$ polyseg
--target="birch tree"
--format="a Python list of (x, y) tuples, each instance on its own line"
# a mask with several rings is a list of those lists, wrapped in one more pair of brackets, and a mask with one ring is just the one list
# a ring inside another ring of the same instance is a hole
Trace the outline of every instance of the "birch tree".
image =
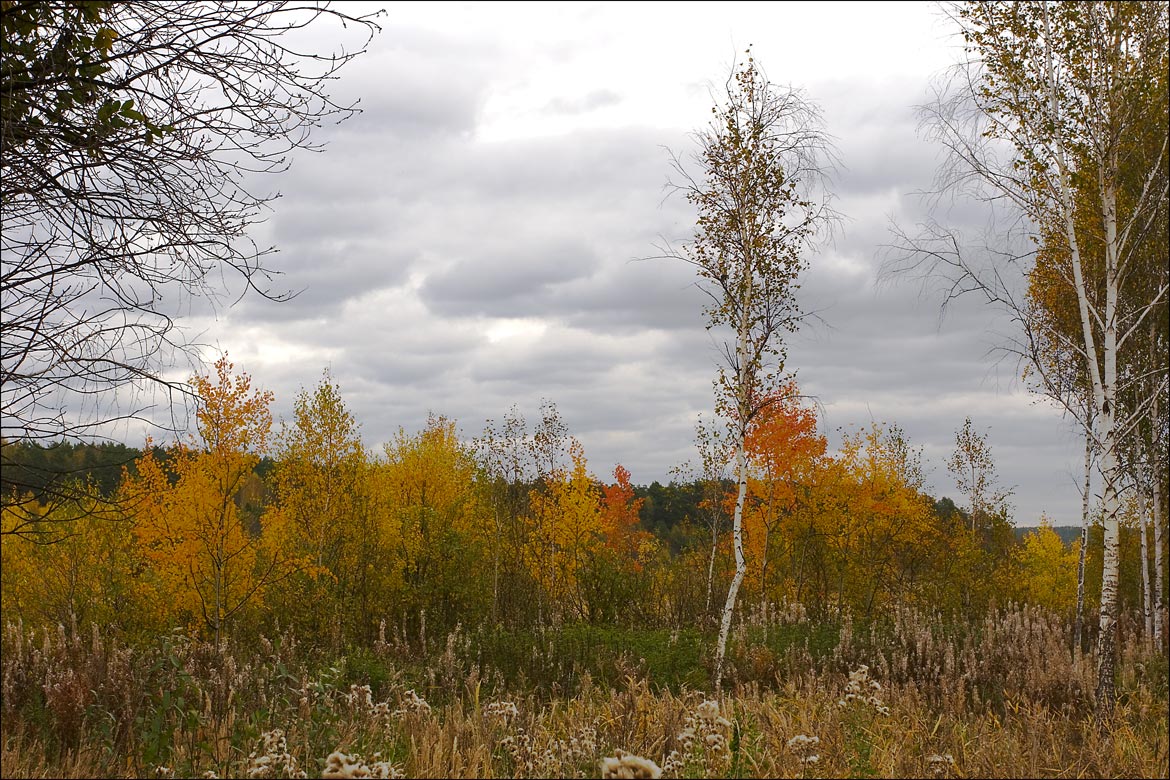
[[(950, 15), (960, 28), (971, 59), (959, 66), (925, 111), (925, 129), (950, 152), (938, 189), (1008, 206), (1021, 219), (1016, 224), (1037, 239), (1047, 226), (1067, 262), (1059, 269), (1076, 301), (1076, 338), (1065, 345), (1083, 360), (1091, 389), (1094, 434), (1101, 453), (1104, 548), (1098, 653), (1097, 716), (1106, 719), (1113, 711), (1118, 602), (1120, 493), (1125, 477), (1118, 448), (1166, 386), (1165, 361), (1157, 369), (1158, 392), (1134, 404), (1121, 404), (1122, 356), (1167, 297), (1167, 283), (1145, 284), (1138, 258), (1167, 202), (1167, 123), (1164, 92), (1167, 67), (1167, 9), (1164, 3), (972, 3), (954, 7)], [(1048, 368), (1028, 347), (1031, 312), (1018, 295), (1012, 274), (1029, 272), (1031, 253), (1019, 252), (980, 268), (953, 231), (929, 223), (916, 239), (900, 233), (898, 270), (948, 271), (949, 297), (975, 291), (1008, 311), (1024, 333), (1020, 354), (1039, 372)], [(1154, 133), (1153, 154), (1138, 154), (1125, 142), (1138, 133)], [(1101, 248), (1098, 259), (1084, 250), (1089, 229)], [(1093, 192), (1090, 203), (1078, 203), (1077, 188)], [(1131, 197), (1121, 193), (1125, 181), (1137, 183)]]
[(548, 478), (564, 464), (568, 430), (554, 403), (542, 399), (540, 421), (531, 432), (523, 416), (515, 406), (504, 416), (501, 424), (488, 420), (483, 433), (474, 443), (494, 518), (492, 596), (492, 623), (518, 618), (522, 612), (541, 606), (541, 599), (531, 599), (534, 582), (528, 578), (523, 556), (531, 529), (525, 518), (533, 486), (547, 487)]
[(683, 179), (676, 185), (699, 212), (694, 239), (677, 256), (694, 266), (711, 303), (707, 308), (708, 328), (725, 335), (716, 387), (717, 411), (727, 424), (732, 445), (738, 486), (733, 517), (735, 571), (722, 613), (717, 649), (714, 688), (720, 690), (727, 642), (738, 592), (746, 571), (742, 530), (748, 471), (745, 441), (750, 424), (760, 411), (768, 392), (783, 374), (786, 356), (782, 334), (795, 331), (802, 318), (795, 298), (799, 274), (806, 264), (804, 254), (834, 218), (823, 186), (833, 153), (817, 107), (796, 90), (779, 88), (769, 82), (748, 50), (746, 63), (734, 70), (725, 84), (725, 103), (713, 107), (711, 124), (695, 134), (699, 148), (693, 160), (701, 174), (694, 176), (676, 155), (673, 167)]
[(954, 477), (958, 490), (969, 498), (970, 506), (971, 531), (973, 535), (986, 533), (990, 527), (994, 517), (1006, 516), (1006, 501), (1012, 491), (998, 489), (994, 461), (985, 435), (976, 432), (968, 415), (963, 425), (956, 433), (954, 450), (946, 466)]

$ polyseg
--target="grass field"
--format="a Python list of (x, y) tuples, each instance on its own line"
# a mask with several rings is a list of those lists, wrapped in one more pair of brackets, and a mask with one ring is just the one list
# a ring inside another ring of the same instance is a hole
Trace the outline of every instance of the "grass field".
[(888, 623), (857, 627), (848, 620), (815, 625), (764, 612), (747, 616), (732, 639), (730, 683), (721, 697), (704, 690), (711, 640), (697, 630), (647, 631), (578, 625), (527, 632), (456, 629), (428, 644), (386, 631), (374, 645), (334, 655), (288, 635), (234, 644), (223, 650), (176, 634), (145, 645), (130, 646), (101, 632), (32, 634), (9, 624), (3, 638), (3, 777), (290, 777), (294, 776), (525, 777), (669, 776), (697, 777), (1166, 777), (1170, 770), (1166, 656), (1147, 646), (1124, 642), (1119, 665), (1119, 700), (1113, 721), (1096, 725), (1091, 712), (1096, 660), (1070, 648), (1070, 629), (1054, 616), (1029, 608), (1008, 608), (968, 626), (912, 614)]

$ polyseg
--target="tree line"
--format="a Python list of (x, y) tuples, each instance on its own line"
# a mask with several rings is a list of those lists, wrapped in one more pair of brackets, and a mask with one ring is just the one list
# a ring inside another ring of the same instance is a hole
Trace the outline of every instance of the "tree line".
[[(731, 518), (739, 484), (726, 476), (638, 488), (620, 464), (603, 480), (590, 470), (585, 452), (550, 402), (532, 425), (514, 408), (472, 440), (460, 436), (453, 420), (433, 416), (418, 433), (400, 432), (377, 451), (370, 451), (330, 375), (295, 399), (293, 419), (273, 422), (270, 395), (224, 358), (212, 373), (191, 379), (199, 394), (197, 433), (166, 445), (44, 448), (22, 444), (18, 461), (53, 458), (96, 464), (78, 498), (68, 503), (26, 492), (8, 496), (3, 517), (3, 613), (28, 625), (111, 626), (144, 638), (179, 627), (219, 640), (284, 625), (336, 649), (372, 641), (387, 624), (442, 631), (460, 624), (529, 627), (577, 622), (668, 627), (717, 625), (719, 600), (735, 573)], [(911, 607), (973, 619), (994, 604), (1016, 599), (1071, 613), (1075, 603), (1078, 542), (1066, 546), (1047, 524), (1017, 540), (1006, 504), (981, 515), (946, 499), (938, 501), (924, 491), (920, 455), (897, 426), (874, 424), (847, 434), (839, 453), (830, 453), (814, 416), (789, 386), (748, 431), (748, 472), (742, 532), (747, 562), (740, 610), (763, 604), (798, 605), (808, 614), (879, 619)], [(1136, 522), (1128, 521), (1125, 592), (1130, 604), (1140, 606)], [(89, 511), (97, 503), (117, 507), (117, 515)], [(996, 484), (994, 471), (975, 466), (987, 484)], [(963, 459), (961, 427), (954, 458)], [(1089, 555), (1100, 560), (1099, 534)]]

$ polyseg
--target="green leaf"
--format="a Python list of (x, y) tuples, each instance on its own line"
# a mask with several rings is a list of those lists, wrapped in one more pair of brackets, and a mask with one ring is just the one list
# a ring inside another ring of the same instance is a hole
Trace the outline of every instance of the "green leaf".
[(108, 54), (118, 36), (117, 32), (110, 28), (103, 27), (98, 31), (94, 37), (94, 45), (103, 55)]
[(117, 101), (111, 99), (104, 102), (102, 106), (99, 109), (97, 116), (97, 122), (102, 123), (107, 122), (113, 115), (116, 110), (118, 110), (118, 105)]

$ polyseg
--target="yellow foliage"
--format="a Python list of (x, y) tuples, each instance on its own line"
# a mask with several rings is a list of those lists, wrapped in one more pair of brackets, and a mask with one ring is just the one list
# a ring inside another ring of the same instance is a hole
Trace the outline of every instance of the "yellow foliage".
[(484, 591), (475, 575), (486, 568), (478, 564), (490, 548), (490, 523), (476, 487), (477, 466), (469, 449), (459, 440), (454, 422), (443, 417), (431, 417), (424, 430), (413, 436), (400, 429), (394, 440), (385, 445), (385, 462), (377, 463), (371, 476), (374, 510), (380, 535), (388, 546), (384, 563), (406, 590), (401, 594), (405, 604), (433, 595), (450, 611), (467, 602), (490, 597), (490, 591)]
[(361, 485), (366, 465), (364, 452), (355, 421), (344, 405), (337, 386), (331, 383), (327, 372), (312, 396), (302, 390), (294, 404), (294, 425), (284, 425), (280, 438), (276, 476), (277, 503), (265, 517), (265, 533), (280, 534), (287, 548), (309, 557), (322, 573), (327, 572), (336, 580), (342, 562), (344, 542), (356, 536), (361, 499)]
[[(919, 475), (899, 431), (887, 431), (877, 424), (853, 434), (845, 434), (838, 457), (824, 457), (811, 445), (800, 466), (800, 480), (785, 486), (785, 497), (777, 504), (783, 511), (770, 523), (762, 515), (770, 510), (765, 502), (747, 514), (747, 541), (757, 584), (761, 578), (764, 548), (768, 548), (766, 596), (772, 600), (791, 599), (850, 609), (867, 615), (885, 607), (893, 600), (906, 605), (922, 601), (926, 592), (918, 574), (930, 566), (944, 540), (927, 499), (918, 491)], [(767, 490), (766, 479), (752, 483), (757, 490)], [(810, 428), (803, 433), (811, 444), (817, 442)], [(771, 471), (780, 475), (788, 466), (785, 461)]]
[(201, 441), (174, 444), (163, 464), (148, 451), (138, 463), (137, 476), (126, 481), (125, 496), (135, 502), (135, 531), (151, 573), (147, 580), (155, 590), (153, 619), (161, 626), (183, 624), (221, 638), (229, 623), (247, 604), (262, 597), (264, 589), (297, 569), (302, 564), (259, 537), (259, 528), (247, 528), (235, 499), (257, 465), (271, 426), (270, 392), (252, 391), (248, 375), (232, 376), (232, 364), (224, 357), (216, 363), (216, 380), (197, 375), (191, 382), (199, 394), (198, 430)]
[(1077, 572), (1080, 544), (1079, 540), (1067, 547), (1053, 528), (1047, 517), (1042, 517), (1040, 527), (1025, 536), (1016, 561), (1019, 574), (1017, 580), (1018, 596), (1022, 601), (1057, 611), (1071, 612), (1076, 605)]
[(533, 490), (529, 501), (531, 532), (524, 554), (524, 560), (531, 574), (557, 609), (575, 618), (581, 618), (586, 612), (586, 601), (580, 587), (579, 576), (592, 557), (603, 545), (602, 494), (588, 473), (583, 447), (574, 438), (570, 445), (572, 468), (567, 471), (560, 469), (553, 471), (548, 478), (545, 490)]
[(76, 627), (91, 622), (103, 625), (119, 625), (127, 629), (137, 628), (135, 605), (141, 601), (133, 573), (137, 564), (130, 524), (112, 517), (109, 511), (94, 511), (98, 496), (93, 495), (80, 501), (50, 507), (31, 501), (3, 507), (0, 541), (0, 609), (8, 620), (19, 618), (29, 627), (59, 625)]

